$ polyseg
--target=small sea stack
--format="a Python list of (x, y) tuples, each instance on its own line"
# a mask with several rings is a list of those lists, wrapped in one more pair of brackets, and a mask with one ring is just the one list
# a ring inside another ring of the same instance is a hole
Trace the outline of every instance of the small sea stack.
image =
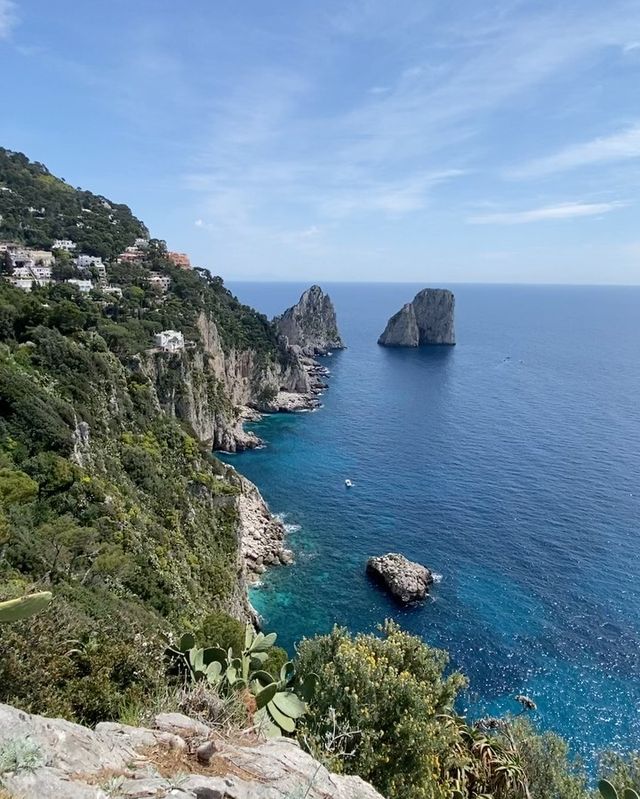
[(451, 290), (426, 288), (417, 293), (412, 302), (408, 303), (399, 311), (390, 318), (384, 331), (378, 340), (378, 345), (390, 347), (415, 347), (429, 345), (455, 345), (454, 311), (455, 305), (455, 298)]
[(395, 597), (401, 602), (406, 604), (424, 599), (427, 595), (429, 587), (434, 581), (431, 571), (423, 565), (409, 560), (404, 556), (398, 553), (389, 553), (385, 555), (369, 558), (366, 565), (367, 573), (377, 582), (381, 584)]

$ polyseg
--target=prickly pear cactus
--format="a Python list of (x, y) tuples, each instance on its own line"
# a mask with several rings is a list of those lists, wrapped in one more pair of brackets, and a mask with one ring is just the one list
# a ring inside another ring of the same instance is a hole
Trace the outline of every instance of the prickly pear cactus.
[(51, 592), (41, 592), (14, 599), (0, 602), (0, 623), (13, 622), (30, 617), (40, 612), (48, 605), (51, 600), (52, 596)]

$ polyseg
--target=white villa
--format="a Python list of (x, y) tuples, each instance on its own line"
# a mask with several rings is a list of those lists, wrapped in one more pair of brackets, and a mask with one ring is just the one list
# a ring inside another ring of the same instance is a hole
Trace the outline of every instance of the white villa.
[(12, 275), (17, 278), (35, 280), (40, 283), (46, 283), (50, 282), (52, 274), (52, 267), (37, 265), (32, 262), (27, 262), (22, 265), (14, 268)]
[(93, 281), (85, 279), (70, 278), (66, 282), (75, 286), (79, 291), (83, 293), (87, 293), (91, 291), (93, 287)]
[(184, 349), (185, 346), (184, 337), (181, 332), (172, 330), (166, 330), (154, 335), (154, 341), (156, 346), (166, 352), (176, 352)]
[(164, 292), (168, 290), (171, 281), (170, 277), (162, 275), (156, 272), (152, 272), (148, 279), (148, 283)]
[(66, 239), (57, 239), (53, 242), (52, 249), (67, 250), (65, 251), (69, 252), (75, 249), (76, 245), (72, 240)]
[(86, 254), (80, 254), (74, 259), (75, 265), (80, 269), (92, 268), (93, 267), (99, 270), (105, 268), (101, 257), (93, 256)]

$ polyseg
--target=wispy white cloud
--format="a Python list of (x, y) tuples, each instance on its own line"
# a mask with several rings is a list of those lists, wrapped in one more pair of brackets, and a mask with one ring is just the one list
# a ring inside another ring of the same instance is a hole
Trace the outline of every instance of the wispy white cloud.
[(631, 159), (640, 158), (640, 122), (608, 136), (596, 138), (590, 141), (577, 144), (567, 147), (552, 155), (533, 160), (522, 167), (509, 171), (508, 176), (515, 178), (524, 178), (539, 177), (582, 167), (609, 163)]
[[(302, 207), (318, 217), (343, 218), (362, 213), (402, 216), (428, 207), (440, 183), (470, 173), (476, 153), (474, 141), (492, 113), (597, 52), (628, 43), (635, 27), (640, 31), (640, 7), (620, 0), (621, 13), (613, 14), (595, 4), (580, 10), (569, 3), (523, 14), (523, 3), (488, 2), (459, 24), (438, 16), (432, 3), (414, 3), (408, 19), (391, 12), (384, 0), (352, 0), (344, 3), (327, 28), (316, 30), (312, 48), (305, 55), (306, 70), (254, 69), (229, 85), (228, 94), (217, 100), (209, 121), (209, 137), (186, 183), (208, 194), (218, 211), (236, 217), (242, 204), (245, 222), (266, 207), (268, 213), (291, 206)], [(362, 86), (359, 95), (349, 83), (350, 101), (316, 107), (318, 92), (324, 97), (323, 75), (329, 50), (339, 65), (346, 42), (350, 48), (371, 37), (394, 53), (393, 69)], [(403, 42), (402, 56), (398, 59), (397, 44)], [(428, 28), (428, 47), (422, 33)]]
[(0, 39), (7, 39), (18, 22), (17, 5), (11, 0), (0, 0)]
[(471, 224), (521, 224), (544, 221), (561, 220), (601, 215), (615, 210), (624, 207), (625, 203), (616, 201), (604, 203), (565, 203), (547, 206), (521, 211), (498, 212), (482, 214), (470, 217), (467, 221)]

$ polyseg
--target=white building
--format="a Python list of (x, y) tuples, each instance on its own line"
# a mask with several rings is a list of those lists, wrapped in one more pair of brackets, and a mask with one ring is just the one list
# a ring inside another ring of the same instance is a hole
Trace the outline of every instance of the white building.
[(176, 352), (184, 349), (185, 344), (183, 335), (181, 332), (172, 330), (166, 330), (159, 333), (154, 336), (154, 341), (157, 347), (167, 352)]
[(14, 268), (13, 272), (13, 276), (17, 278), (35, 280), (41, 284), (48, 283), (51, 281), (52, 271), (51, 267), (34, 264), (33, 262), (28, 262), (20, 266)]
[(111, 294), (115, 296), (122, 297), (123, 293), (121, 288), (117, 286), (104, 286), (102, 289), (103, 292), (107, 294)]
[(93, 281), (89, 280), (73, 278), (66, 281), (66, 282), (75, 286), (79, 291), (83, 293), (87, 293), (91, 291), (93, 287)]
[(164, 292), (168, 290), (171, 281), (170, 277), (154, 272), (152, 272), (148, 278), (148, 282), (153, 286)]
[(106, 268), (101, 257), (93, 256), (85, 254), (79, 254), (74, 261), (78, 269), (95, 269), (101, 278), (106, 277)]
[(136, 238), (134, 243), (134, 247), (140, 249), (146, 249), (149, 245), (149, 240), (145, 238)]
[(69, 252), (75, 249), (76, 245), (74, 242), (68, 239), (57, 239), (53, 242), (52, 249), (65, 250)]

